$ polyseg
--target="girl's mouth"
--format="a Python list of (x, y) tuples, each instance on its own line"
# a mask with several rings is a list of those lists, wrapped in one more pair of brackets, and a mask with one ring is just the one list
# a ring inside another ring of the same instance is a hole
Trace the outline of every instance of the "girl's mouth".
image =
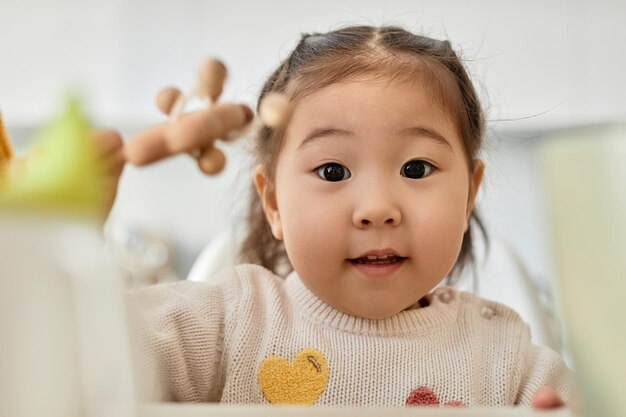
[(398, 255), (386, 253), (387, 254), (375, 255), (371, 254), (348, 260), (360, 273), (369, 277), (380, 278), (384, 278), (390, 276), (399, 269), (407, 258)]
[(355, 264), (376, 265), (386, 265), (395, 263), (400, 262), (407, 258), (396, 255), (390, 254), (384, 254), (382, 255), (369, 255), (353, 259), (349, 259), (350, 262)]

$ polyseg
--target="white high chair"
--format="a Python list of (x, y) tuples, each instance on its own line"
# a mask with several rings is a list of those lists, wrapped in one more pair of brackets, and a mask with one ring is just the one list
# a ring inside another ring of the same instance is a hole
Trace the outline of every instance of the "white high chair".
[[(545, 345), (560, 353), (562, 349), (562, 344), (553, 304), (552, 294), (546, 285), (541, 285), (532, 279), (514, 250), (504, 241), (496, 237), (490, 237), (489, 252), (485, 255), (481, 240), (476, 238), (476, 270), (478, 288), (474, 291), (472, 287), (473, 283), (471, 268), (467, 268), (462, 274), (456, 287), (465, 291), (473, 292), (482, 297), (502, 303), (516, 310), (529, 325), (534, 343)], [(203, 250), (194, 263), (187, 278), (191, 281), (204, 282), (216, 282), (217, 272), (224, 268), (236, 265), (238, 249), (243, 234), (232, 226), (216, 236)]]

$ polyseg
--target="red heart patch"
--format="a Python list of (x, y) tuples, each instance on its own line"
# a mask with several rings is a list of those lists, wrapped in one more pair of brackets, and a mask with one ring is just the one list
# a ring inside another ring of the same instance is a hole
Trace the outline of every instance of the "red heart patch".
[[(440, 403), (435, 393), (424, 385), (413, 390), (409, 395), (406, 400), (405, 405), (410, 406), (439, 406)], [(445, 402), (444, 407), (467, 407), (467, 405), (459, 401), (450, 401), (446, 403)]]

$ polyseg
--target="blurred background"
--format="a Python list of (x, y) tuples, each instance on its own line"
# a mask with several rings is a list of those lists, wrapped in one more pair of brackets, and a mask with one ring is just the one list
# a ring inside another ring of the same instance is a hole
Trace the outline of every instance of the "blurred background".
[[(242, 101), (254, 106), (263, 81), (296, 43), (303, 32), (324, 31), (350, 24), (393, 24), (437, 38), (448, 38), (465, 60), (481, 95), (489, 123), (485, 149), (486, 181), (479, 197), (479, 208), (490, 233), (503, 239), (517, 252), (531, 277), (541, 285), (551, 285), (553, 267), (548, 242), (541, 174), (538, 169), (537, 148), (545, 136), (561, 129), (587, 125), (602, 125), (625, 120), (626, 60), (622, 47), (626, 42), (626, 2), (615, 0), (563, 0), (510, 2), (498, 0), (451, 1), (433, 0), (359, 0), (299, 2), (283, 0), (221, 2), (209, 0), (160, 1), (132, 0), (85, 1), (79, 0), (2, 0), (0, 32), (0, 109), (17, 150), (26, 148), (32, 131), (54, 114), (68, 91), (79, 91), (96, 126), (117, 128), (127, 137), (148, 125), (163, 120), (153, 101), (162, 86), (175, 85), (186, 91), (193, 86), (199, 64), (207, 57), (219, 57), (231, 71), (222, 100)], [(122, 178), (118, 198), (110, 219), (124, 245), (145, 249), (147, 241), (166, 242), (150, 249), (149, 262), (168, 262), (175, 277), (185, 277), (197, 255), (216, 235), (243, 220), (250, 174), (246, 142), (224, 146), (229, 161), (225, 172), (215, 179), (203, 176), (189, 157), (182, 156), (145, 168), (126, 167)]]

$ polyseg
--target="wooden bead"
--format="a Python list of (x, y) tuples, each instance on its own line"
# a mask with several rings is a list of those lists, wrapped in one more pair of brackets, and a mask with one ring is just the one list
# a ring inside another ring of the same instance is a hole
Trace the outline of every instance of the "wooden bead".
[(263, 123), (270, 127), (275, 128), (285, 127), (289, 121), (291, 114), (291, 106), (288, 98), (282, 94), (276, 93), (268, 93), (263, 99), (259, 108), (259, 113)]
[(225, 65), (220, 61), (216, 59), (211, 59), (204, 62), (200, 70), (198, 81), (198, 94), (201, 98), (216, 101), (222, 93), (224, 82), (227, 75), (227, 71)]
[(214, 147), (206, 148), (198, 158), (198, 163), (199, 167), (205, 174), (210, 175), (214, 175), (222, 171), (225, 166), (226, 160), (224, 153), (218, 149)]
[(161, 90), (158, 94), (156, 103), (159, 110), (166, 115), (170, 114), (174, 105), (181, 95), (181, 91), (175, 87), (166, 87)]

